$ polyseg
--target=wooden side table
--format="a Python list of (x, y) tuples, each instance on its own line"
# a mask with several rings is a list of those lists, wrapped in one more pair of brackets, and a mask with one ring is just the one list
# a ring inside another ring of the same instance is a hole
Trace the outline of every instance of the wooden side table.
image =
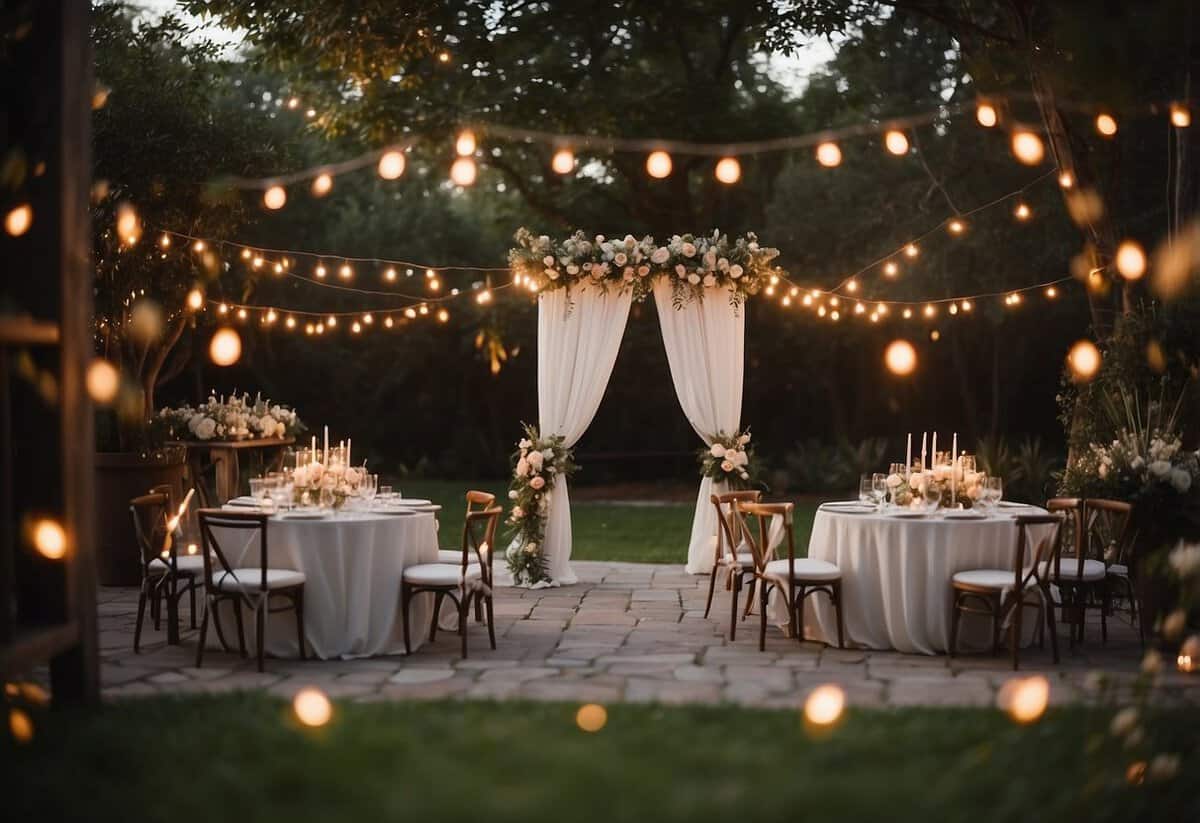
[(248, 450), (269, 450), (287, 447), (295, 442), (295, 438), (249, 439), (232, 441), (171, 441), (168, 445), (184, 446), (187, 450), (189, 469), (193, 485), (199, 486), (203, 471), (208, 468), (201, 463), (202, 456), (206, 456), (215, 473), (216, 489), (216, 500), (210, 501), (211, 505), (219, 506), (238, 495), (240, 479), (239, 470), (239, 457), (241, 452)]

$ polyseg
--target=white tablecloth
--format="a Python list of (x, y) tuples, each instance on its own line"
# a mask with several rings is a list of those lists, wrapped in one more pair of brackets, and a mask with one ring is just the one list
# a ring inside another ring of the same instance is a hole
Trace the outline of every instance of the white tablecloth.
[[(404, 653), (402, 614), (400, 610), (400, 582), (405, 566), (437, 561), (438, 546), (435, 514), (419, 513), (404, 515), (343, 512), (324, 520), (288, 520), (275, 515), (269, 522), (267, 539), (270, 568), (294, 569), (305, 573), (305, 629), (309, 653), (323, 659), (360, 657)], [(270, 656), (298, 658), (295, 617), (290, 610), (268, 616), (265, 647)], [(231, 565), (258, 568), (257, 535), (214, 529), (215, 536)], [(412, 647), (416, 650), (427, 636), (432, 595), (417, 596), (410, 609)], [(228, 641), (236, 649), (236, 622), (229, 606), (222, 606), (221, 621)], [(243, 608), (248, 651), (254, 652), (254, 627), (252, 611)], [(210, 626), (209, 645), (219, 644)]]
[[(1014, 514), (1045, 513), (1040, 508), (1001, 509), (998, 515), (982, 520), (951, 520), (936, 516), (911, 520), (879, 514), (838, 513), (822, 507), (816, 514), (807, 555), (837, 564), (842, 573), (843, 612), (846, 644), (875, 649), (893, 649), (908, 653), (938, 654), (948, 650), (953, 598), (950, 579), (956, 572), (974, 569), (1012, 569), (1017, 536)], [(806, 599), (805, 634), (812, 639), (837, 643), (836, 613), (828, 599), (820, 592)], [(960, 622), (959, 651), (991, 647), (990, 626), (986, 617), (965, 614)], [(1026, 641), (1036, 620), (1031, 608), (1023, 616)], [(1052, 527), (1035, 527), (1031, 532), (1038, 538)]]

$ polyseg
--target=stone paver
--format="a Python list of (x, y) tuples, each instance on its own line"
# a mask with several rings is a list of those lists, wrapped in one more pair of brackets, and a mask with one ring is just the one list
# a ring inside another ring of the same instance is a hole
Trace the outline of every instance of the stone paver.
[[(204, 668), (194, 668), (196, 632), (183, 628), (183, 644), (171, 648), (149, 622), (143, 629), (141, 654), (132, 653), (136, 593), (135, 589), (103, 588), (100, 593), (101, 676), (105, 697), (115, 699), (165, 693), (216, 693), (258, 688), (286, 698), (305, 685), (317, 685), (333, 697), (361, 701), (450, 698), (572, 701), (734, 704), (795, 709), (820, 684), (835, 683), (845, 690), (849, 704), (859, 706), (992, 705), (999, 687), (1013, 676), (1007, 656), (969, 655), (950, 658), (861, 649), (837, 649), (812, 642), (798, 643), (771, 626), (765, 652), (758, 651), (756, 615), (739, 626), (736, 642), (728, 641), (728, 593), (719, 589), (709, 619), (703, 617), (708, 577), (685, 575), (679, 567), (647, 564), (575, 562), (579, 585), (541, 590), (498, 588), (495, 603), (497, 651), (488, 648), (486, 626), (470, 623), (470, 659), (460, 660), (458, 635), (446, 631), (413, 654), (355, 660), (304, 661), (268, 659), (265, 673), (257, 673), (253, 660), (218, 651), (206, 651)], [(1051, 699), (1055, 704), (1091, 698), (1095, 671), (1126, 684), (1136, 675), (1143, 654), (1133, 631), (1121, 617), (1109, 621), (1109, 642), (1101, 645), (1098, 626), (1089, 626), (1087, 644), (1071, 649), (1061, 635), (1062, 662), (1055, 667), (1047, 650), (1025, 649), (1020, 674), (1043, 673), (1052, 683)], [(1200, 680), (1165, 672), (1160, 684), (1178, 699), (1200, 704)]]

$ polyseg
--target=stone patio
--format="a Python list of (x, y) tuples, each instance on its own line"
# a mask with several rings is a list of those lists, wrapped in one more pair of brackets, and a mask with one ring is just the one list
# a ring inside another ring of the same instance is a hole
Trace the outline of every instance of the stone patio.
[[(744, 622), (734, 643), (727, 640), (728, 594), (719, 589), (709, 620), (703, 617), (708, 578), (686, 575), (679, 566), (618, 563), (575, 562), (580, 585), (534, 591), (506, 588), (496, 590), (497, 651), (489, 650), (485, 626), (471, 623), (469, 660), (459, 660), (459, 637), (446, 631), (407, 659), (404, 655), (360, 660), (306, 661), (268, 659), (265, 674), (256, 672), (253, 660), (215, 651), (206, 653), (204, 669), (193, 668), (196, 632), (184, 630), (182, 644), (170, 647), (147, 619), (140, 655), (132, 651), (137, 590), (107, 587), (100, 590), (100, 636), (103, 692), (109, 699), (164, 693), (210, 693), (253, 688), (288, 697), (304, 685), (317, 685), (331, 696), (357, 700), (459, 698), (726, 704), (795, 708), (817, 684), (834, 683), (843, 687), (852, 706), (993, 705), (998, 686), (1013, 676), (1006, 657), (972, 655), (955, 659), (867, 650), (839, 650), (811, 642), (801, 645), (770, 626), (766, 652), (757, 651), (757, 616)], [(1089, 627), (1086, 645), (1068, 651), (1065, 634), (1060, 630), (1061, 664), (1054, 666), (1048, 650), (1028, 649), (1023, 653), (1021, 674), (1042, 673), (1050, 679), (1053, 703), (1087, 699), (1091, 673), (1101, 671), (1125, 681), (1136, 675), (1142, 655), (1136, 636), (1121, 614), (1109, 621), (1109, 643), (1101, 645), (1098, 625)], [(1160, 687), (1186, 703), (1200, 702), (1200, 679), (1170, 671), (1161, 676)]]

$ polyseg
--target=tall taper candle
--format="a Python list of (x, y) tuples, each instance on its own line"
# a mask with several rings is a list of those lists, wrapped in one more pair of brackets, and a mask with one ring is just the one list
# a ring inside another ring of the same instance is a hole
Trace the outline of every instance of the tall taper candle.
[(346, 442), (346, 463), (347, 467), (352, 466), (353, 464), (351, 458), (351, 451), (352, 439), (348, 438)]
[(326, 465), (328, 465), (329, 449), (329, 432), (327, 424), (324, 428), (324, 443), (323, 458), (322, 462)]
[(905, 476), (906, 480), (911, 477), (912, 439), (911, 431), (907, 436), (905, 471)]
[(937, 432), (935, 431), (932, 437), (932, 443), (931, 458), (934, 466), (936, 467), (938, 458), (937, 447)]

